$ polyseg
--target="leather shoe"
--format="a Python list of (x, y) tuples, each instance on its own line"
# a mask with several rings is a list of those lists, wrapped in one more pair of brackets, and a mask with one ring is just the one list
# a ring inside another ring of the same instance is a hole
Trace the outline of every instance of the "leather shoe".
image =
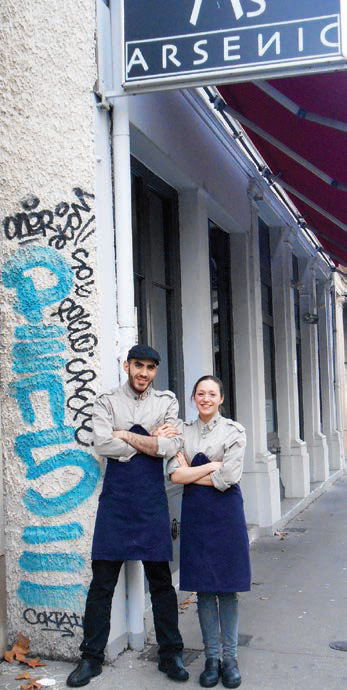
[(87, 659), (81, 658), (77, 666), (68, 677), (66, 683), (70, 687), (81, 687), (88, 684), (92, 678), (102, 673), (102, 667), (101, 663)]
[(160, 671), (166, 673), (169, 678), (173, 680), (180, 681), (185, 681), (189, 679), (189, 674), (184, 667), (182, 659), (180, 655), (176, 655), (166, 659), (159, 661), (158, 668)]
[(207, 688), (214, 687), (218, 682), (219, 676), (221, 672), (221, 667), (220, 660), (216, 658), (210, 657), (206, 659), (204, 671), (200, 675), (199, 681), (201, 686)]
[(228, 659), (223, 662), (222, 671), (222, 682), (225, 688), (237, 688), (241, 683), (241, 676), (238, 668), (238, 664), (236, 659)]

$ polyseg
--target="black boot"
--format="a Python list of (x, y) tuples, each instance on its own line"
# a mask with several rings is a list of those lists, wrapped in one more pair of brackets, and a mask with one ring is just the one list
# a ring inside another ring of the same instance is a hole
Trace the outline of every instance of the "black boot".
[(92, 678), (102, 673), (102, 664), (95, 660), (81, 658), (77, 666), (68, 677), (66, 683), (70, 687), (81, 687), (88, 684)]
[(158, 665), (158, 669), (163, 672), (167, 674), (170, 679), (178, 681), (185, 681), (189, 679), (189, 675), (185, 668), (183, 664), (182, 658), (180, 654), (176, 654), (169, 658), (159, 661)]
[(237, 688), (241, 683), (241, 676), (238, 668), (238, 664), (236, 659), (228, 659), (223, 661), (222, 672), (222, 680), (224, 687), (229, 688)]
[(212, 657), (206, 659), (204, 671), (201, 674), (199, 680), (201, 686), (207, 688), (217, 685), (219, 677), (221, 671), (221, 667), (220, 660)]

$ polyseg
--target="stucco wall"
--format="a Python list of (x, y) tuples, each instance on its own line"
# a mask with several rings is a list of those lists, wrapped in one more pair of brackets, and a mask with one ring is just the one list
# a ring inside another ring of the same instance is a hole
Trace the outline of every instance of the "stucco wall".
[(89, 556), (100, 470), (91, 448), (90, 416), (99, 370), (98, 351), (97, 300), (95, 280), (96, 229), (94, 211), (94, 97), (92, 91), (96, 76), (95, 59), (95, 8), (93, 0), (21, 0), (2, 0), (0, 11), (1, 36), (0, 73), (2, 96), (0, 119), (3, 143), (0, 210), (2, 275), (1, 350), (1, 386), (5, 511), (5, 535), (7, 603), (9, 643), (20, 631), (30, 636), (32, 650), (41, 655), (69, 657), (77, 653), (86, 589), (90, 577)]

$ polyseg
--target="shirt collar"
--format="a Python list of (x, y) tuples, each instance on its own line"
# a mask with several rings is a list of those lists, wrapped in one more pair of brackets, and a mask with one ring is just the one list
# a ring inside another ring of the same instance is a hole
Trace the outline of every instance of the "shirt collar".
[(205, 424), (198, 416), (198, 426), (200, 430), (205, 432), (210, 431), (212, 431), (217, 424), (221, 418), (221, 416), (219, 412), (217, 412), (215, 416), (211, 418), (207, 424)]
[(142, 393), (140, 394), (133, 390), (128, 381), (127, 381), (123, 384), (122, 388), (124, 392), (126, 395), (134, 400), (143, 400), (147, 398), (152, 392), (152, 384), (149, 384), (148, 388)]

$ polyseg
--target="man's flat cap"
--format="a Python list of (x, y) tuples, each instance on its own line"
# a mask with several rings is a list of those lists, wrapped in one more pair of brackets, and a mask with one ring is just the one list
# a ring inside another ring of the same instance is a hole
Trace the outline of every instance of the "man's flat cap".
[(154, 360), (158, 365), (160, 361), (160, 356), (158, 352), (149, 346), (143, 344), (139, 344), (132, 347), (129, 351), (127, 356), (127, 360), (134, 359), (142, 360), (143, 359), (149, 359)]

